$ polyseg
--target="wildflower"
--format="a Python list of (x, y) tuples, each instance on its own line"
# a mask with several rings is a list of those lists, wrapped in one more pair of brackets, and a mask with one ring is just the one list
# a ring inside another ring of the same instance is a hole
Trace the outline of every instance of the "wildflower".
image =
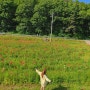
[(10, 60), (9, 65), (12, 65), (14, 63), (11, 61)]
[(5, 70), (4, 66), (1, 71), (2, 72), (6, 71)]
[(20, 61), (21, 66), (22, 65), (25, 65), (25, 61)]

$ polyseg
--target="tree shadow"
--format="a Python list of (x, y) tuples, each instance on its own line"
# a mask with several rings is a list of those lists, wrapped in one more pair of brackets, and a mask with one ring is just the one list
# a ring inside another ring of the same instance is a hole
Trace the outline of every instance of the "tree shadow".
[(59, 86), (51, 90), (67, 90), (67, 87), (64, 87), (60, 85)]

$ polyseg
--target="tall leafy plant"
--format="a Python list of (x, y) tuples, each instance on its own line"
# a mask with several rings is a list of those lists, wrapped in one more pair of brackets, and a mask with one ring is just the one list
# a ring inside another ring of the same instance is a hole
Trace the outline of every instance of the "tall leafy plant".
[(0, 30), (4, 32), (13, 31), (15, 30), (16, 24), (15, 19), (14, 21), (15, 17), (15, 13), (17, 6), (14, 2), (13, 0), (8, 0), (10, 1), (6, 0), (5, 1), (1, 1), (0, 6), (0, 17), (1, 25), (1, 29)]

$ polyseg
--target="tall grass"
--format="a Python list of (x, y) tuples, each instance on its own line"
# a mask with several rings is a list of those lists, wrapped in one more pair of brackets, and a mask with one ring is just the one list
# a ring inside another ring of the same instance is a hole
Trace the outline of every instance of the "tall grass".
[[(10, 84), (15, 84), (34, 83), (38, 83), (39, 81), (39, 77), (36, 73), (34, 68), (38, 68), (39, 70), (43, 70), (41, 69), (46, 68), (48, 77), (51, 79), (53, 84), (62, 84), (60, 83), (67, 84), (69, 88), (70, 86), (72, 84), (74, 85), (73, 88), (76, 85), (80, 86), (84, 85), (85, 86), (89, 86), (90, 84), (90, 46), (86, 44), (85, 43), (84, 41), (76, 40), (69, 40), (57, 38), (53, 38), (52, 42), (45, 41), (41, 38), (40, 37), (22, 36), (1, 35), (0, 38), (0, 83), (5, 85)], [(74, 89), (75, 88), (71, 89), (74, 90)], [(77, 88), (76, 90), (78, 90)]]

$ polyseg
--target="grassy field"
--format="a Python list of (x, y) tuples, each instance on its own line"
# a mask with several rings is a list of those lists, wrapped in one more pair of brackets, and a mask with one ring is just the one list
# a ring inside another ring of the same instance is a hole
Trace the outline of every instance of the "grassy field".
[(46, 90), (90, 90), (90, 46), (85, 43), (84, 41), (80, 40), (70, 40), (57, 38), (53, 38), (52, 42), (46, 41), (41, 37), (23, 36), (2, 35), (0, 35), (0, 36), (0, 85), (0, 90), (39, 90), (40, 86), (39, 81), (39, 76), (36, 74), (35, 69), (36, 68), (40, 69), (38, 70), (43, 70), (45, 67), (47, 70), (47, 76), (53, 81), (47, 86)]

